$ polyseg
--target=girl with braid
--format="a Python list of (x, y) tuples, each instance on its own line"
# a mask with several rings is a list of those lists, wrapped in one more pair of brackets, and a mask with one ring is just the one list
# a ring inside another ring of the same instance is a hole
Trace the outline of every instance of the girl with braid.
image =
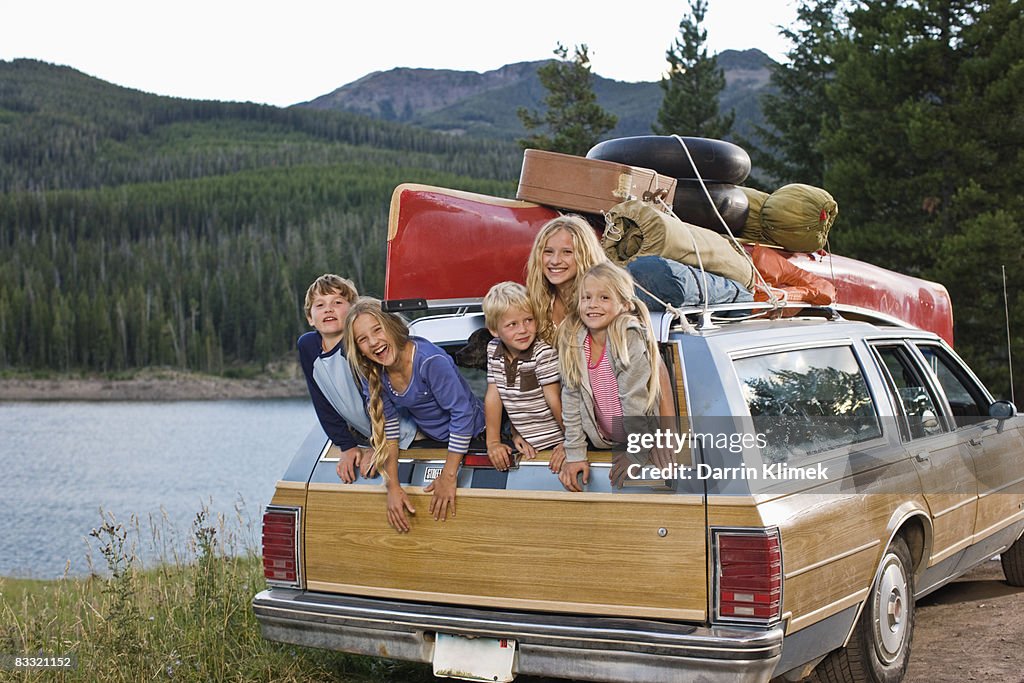
[(389, 524), (399, 532), (410, 531), (407, 513), (416, 513), (398, 480), (399, 421), (398, 408), (405, 408), (424, 437), (448, 443), (448, 455), (441, 475), (423, 490), (433, 494), (429, 510), (435, 520), (445, 520), (449, 512), (454, 518), (458, 468), (472, 438), (484, 431), (485, 423), (482, 405), (445, 351), (423, 338), (410, 336), (406, 323), (397, 315), (383, 311), (379, 300), (361, 297), (349, 310), (346, 324), (348, 357), (354, 371), (366, 381), (374, 465), (384, 476), (387, 492), (387, 516)]

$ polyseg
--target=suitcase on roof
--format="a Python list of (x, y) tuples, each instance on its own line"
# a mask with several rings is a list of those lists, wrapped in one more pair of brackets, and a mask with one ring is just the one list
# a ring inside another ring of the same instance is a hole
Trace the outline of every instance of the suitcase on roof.
[(545, 205), (585, 213), (600, 213), (628, 199), (643, 199), (646, 193), (662, 191), (666, 202), (671, 204), (676, 188), (676, 180), (659, 174), (649, 169), (553, 152), (531, 149), (527, 149), (524, 153), (521, 175), (516, 198)]

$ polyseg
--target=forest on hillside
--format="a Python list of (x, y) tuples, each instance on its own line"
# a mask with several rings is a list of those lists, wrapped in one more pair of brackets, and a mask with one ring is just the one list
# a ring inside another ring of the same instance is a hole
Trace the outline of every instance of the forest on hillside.
[(114, 372), (151, 365), (166, 365), (224, 374), (262, 365), (292, 352), (296, 336), (308, 328), (300, 310), (306, 285), (323, 272), (341, 272), (353, 278), (364, 293), (381, 295), (388, 205), (394, 187), (403, 182), (419, 182), (505, 196), (514, 193), (521, 153), (515, 145), (456, 138), (348, 114), (158, 97), (109, 85), (68, 68), (21, 60), (0, 64), (0, 369)]

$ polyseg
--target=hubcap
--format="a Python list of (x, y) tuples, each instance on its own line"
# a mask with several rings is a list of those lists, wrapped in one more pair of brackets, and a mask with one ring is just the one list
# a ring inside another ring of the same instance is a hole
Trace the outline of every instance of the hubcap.
[(888, 555), (879, 576), (874, 604), (875, 610), (875, 628), (878, 654), (884, 663), (890, 664), (897, 659), (903, 649), (908, 632), (907, 623), (906, 601), (910, 599), (906, 577), (902, 565), (896, 556)]

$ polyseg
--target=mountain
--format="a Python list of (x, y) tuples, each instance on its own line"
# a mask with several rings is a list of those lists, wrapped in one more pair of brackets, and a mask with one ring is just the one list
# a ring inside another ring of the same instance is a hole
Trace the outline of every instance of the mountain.
[(468, 138), (442, 137), (409, 126), (341, 111), (316, 111), (243, 103), (192, 100), (159, 96), (110, 84), (66, 66), (57, 66), (34, 60), (0, 61), (0, 192), (27, 189), (74, 189), (219, 175), (251, 169), (329, 163), (355, 165), (359, 162), (439, 169), (439, 159), (445, 159), (446, 169), (478, 178), (517, 178), (520, 155), (513, 145), (501, 146)]
[[(536, 69), (546, 61), (513, 63), (485, 73), (449, 70), (399, 68), (370, 74), (327, 94), (295, 107), (347, 111), (457, 134), (470, 134), (512, 140), (524, 136), (524, 131), (516, 113), (519, 107), (540, 108), (546, 93), (536, 76)], [(764, 123), (757, 97), (769, 87), (770, 68), (774, 61), (759, 49), (727, 50), (717, 56), (726, 79), (726, 87), (720, 95), (720, 105), (723, 111), (736, 110), (735, 132), (750, 136), (754, 124)], [(661, 103), (662, 92), (657, 82), (620, 82), (594, 74), (594, 89), (600, 104), (619, 117), (619, 124), (607, 137), (649, 134)]]
[(514, 63), (485, 73), (466, 71), (413, 68), (397, 68), (384, 72), (374, 72), (336, 90), (299, 106), (316, 109), (343, 110), (389, 120), (407, 120), (417, 114), (423, 114), (441, 110), (482, 93), (514, 86), (526, 79), (535, 78), (536, 69), (545, 61)]

